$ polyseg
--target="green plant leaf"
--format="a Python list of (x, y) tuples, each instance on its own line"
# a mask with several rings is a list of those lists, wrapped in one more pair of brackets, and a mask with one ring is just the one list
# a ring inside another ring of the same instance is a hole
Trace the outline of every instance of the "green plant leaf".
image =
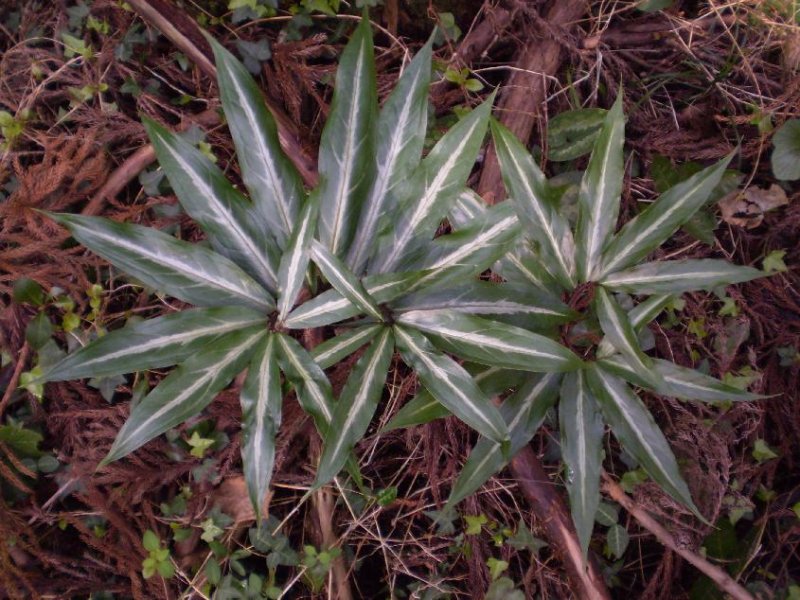
[(421, 382), (435, 398), (461, 420), (483, 435), (501, 444), (508, 442), (509, 432), (498, 410), (483, 393), (464, 368), (450, 358), (436, 350), (433, 346), (422, 334), (407, 327), (395, 326), (394, 329), (397, 345), (405, 361), (414, 368)]
[(159, 163), (166, 174), (184, 209), (205, 230), (214, 249), (240, 266), (272, 293), (277, 290), (277, 249), (271, 246), (271, 241), (263, 232), (268, 230), (269, 225), (262, 220), (249, 201), (233, 188), (220, 169), (199, 150), (185, 140), (149, 119), (143, 119), (143, 123), (155, 150)]
[(558, 395), (560, 374), (549, 373), (528, 377), (518, 390), (506, 399), (500, 407), (500, 411), (509, 428), (511, 438), (510, 449), (506, 458), (500, 444), (483, 437), (478, 440), (453, 487), (447, 502), (448, 506), (453, 506), (475, 492), (491, 477), (505, 467), (509, 460), (521, 450), (533, 437), (544, 421), (547, 412), (554, 404)]
[(93, 341), (82, 348), (68, 355), (45, 371), (41, 381), (60, 381), (90, 377), (107, 377), (139, 371), (166, 367), (180, 363), (218, 340), (221, 336), (265, 322), (265, 318), (257, 312), (236, 307), (191, 309), (148, 320), (130, 323)]
[(626, 357), (629, 363), (643, 380), (651, 380), (658, 386), (658, 377), (653, 371), (653, 361), (641, 349), (633, 326), (623, 310), (612, 296), (603, 287), (597, 287), (595, 291), (595, 299), (594, 304), (600, 325), (607, 338), (615, 349)]
[(404, 183), (409, 179), (420, 159), (426, 133), (432, 49), (432, 42), (428, 41), (420, 50), (404, 71), (382, 109), (378, 120), (375, 159), (376, 166), (375, 177), (366, 198), (353, 243), (350, 249), (347, 262), (356, 274), (362, 274), (377, 240), (383, 215), (389, 212), (397, 200), (398, 193)]
[(622, 109), (622, 92), (606, 116), (602, 129), (595, 143), (589, 163), (581, 182), (578, 198), (578, 220), (576, 228), (576, 264), (578, 280), (582, 282), (594, 280), (600, 266), (601, 256), (613, 233), (617, 220), (624, 177), (623, 153), (625, 120)]
[(254, 353), (248, 369), (248, 373), (240, 394), (240, 400), (242, 411), (242, 436), (241, 451), (243, 463), (243, 469), (250, 499), (256, 514), (256, 522), (260, 520), (262, 506), (268, 490), (273, 468), (275, 453), (275, 438), (281, 423), (282, 395), (277, 356), (275, 335), (270, 333), (259, 344)]
[(319, 232), (321, 241), (337, 256), (341, 256), (349, 247), (368, 188), (373, 178), (377, 105), (376, 80), (373, 45), (369, 19), (362, 19), (342, 54), (336, 76), (336, 85), (327, 122), (321, 136), (319, 157), (320, 187), (320, 209)]
[(362, 312), (380, 321), (383, 317), (380, 308), (364, 287), (363, 283), (349, 270), (345, 264), (318, 242), (313, 241), (311, 247), (312, 258), (323, 275), (333, 287)]
[(381, 398), (394, 349), (394, 344), (391, 328), (385, 327), (362, 356), (350, 374), (337, 402), (332, 420), (324, 437), (324, 448), (313, 487), (318, 487), (333, 479), (345, 464), (354, 446), (364, 435)]
[[(627, 317), (636, 333), (642, 332), (646, 325), (655, 319), (675, 298), (670, 295), (653, 295), (641, 302), (628, 312)], [(596, 353), (597, 360), (608, 357), (615, 353), (615, 349), (609, 340), (603, 339), (598, 346)]]
[(772, 139), (774, 147), (771, 158), (772, 171), (776, 178), (780, 180), (790, 181), (800, 179), (800, 119), (790, 119), (783, 124), (774, 135)]
[(505, 368), (536, 372), (556, 372), (574, 370), (581, 367), (582, 361), (568, 349), (547, 337), (510, 325), (473, 316), (444, 311), (410, 311), (396, 316), (397, 322), (434, 335), (437, 344), (447, 351), (472, 361)]
[(722, 402), (752, 401), (765, 398), (760, 395), (751, 393), (729, 385), (713, 377), (701, 373), (696, 370), (683, 367), (662, 359), (654, 359), (654, 367), (661, 377), (661, 384), (651, 387), (648, 381), (642, 381), (636, 372), (624, 357), (617, 355), (605, 358), (601, 362), (604, 369), (637, 385), (648, 388), (661, 395), (673, 397), (685, 400), (693, 400), (712, 403)]
[(614, 524), (610, 528), (607, 534), (607, 544), (609, 552), (617, 559), (623, 558), (622, 557), (629, 544), (629, 535), (626, 529), (622, 525)]
[(717, 287), (748, 281), (766, 275), (761, 271), (751, 267), (734, 265), (722, 260), (708, 259), (690, 259), (684, 260), (647, 262), (627, 270), (607, 275), (601, 279), (602, 285), (608, 289), (636, 294), (677, 294), (690, 291), (703, 290), (710, 290)]
[(283, 249), (293, 229), (304, 194), (301, 178), (296, 169), (280, 147), (276, 121), (263, 102), (263, 97), (257, 85), (244, 66), (230, 53), (214, 40), (208, 37), (214, 52), (221, 100), (229, 128), (235, 145), (244, 183), (261, 217), (268, 225), (266, 229), (275, 239), (279, 247)]
[[(284, 321), (285, 326), (291, 329), (321, 327), (342, 321), (362, 314), (359, 308), (335, 289), (331, 289), (306, 302), (294, 309)], [(405, 293), (426, 274), (422, 272), (401, 272), (364, 277), (363, 284), (366, 292), (378, 304), (385, 304)]]
[(381, 326), (376, 324), (359, 327), (336, 336), (320, 344), (314, 348), (311, 354), (317, 364), (323, 369), (328, 368), (338, 363), (372, 340), (377, 334), (381, 330)]
[(202, 246), (181, 241), (157, 230), (136, 225), (117, 223), (101, 217), (45, 213), (69, 230), (74, 238), (97, 254), (145, 284), (186, 302), (200, 306), (243, 306), (262, 311), (274, 311), (275, 303), (271, 295), (232, 261)]
[(538, 244), (542, 259), (542, 266), (550, 271), (563, 287), (570, 289), (575, 285), (575, 244), (568, 222), (559, 214), (558, 209), (552, 199), (552, 192), (544, 175), (540, 170), (527, 150), (510, 131), (497, 122), (493, 120), (491, 126), (498, 158), (501, 166), (504, 183), (526, 228), (526, 235)]
[(409, 250), (413, 248), (415, 239), (430, 240), (438, 224), (448, 213), (463, 188), (476, 159), (485, 135), (494, 96), (494, 92), (486, 101), (463, 118), (442, 137), (408, 181), (407, 192), (400, 201), (385, 242), (381, 247), (374, 265), (370, 265), (370, 272), (387, 272), (394, 269)]
[(323, 435), (332, 419), (334, 402), (331, 385), (324, 373), (311, 356), (295, 339), (283, 334), (277, 334), (279, 345), (278, 362), (288, 381), (294, 386), (298, 401), (305, 412), (312, 416), (318, 431)]
[(599, 277), (627, 268), (636, 264), (667, 240), (701, 208), (706, 205), (712, 193), (721, 180), (732, 157), (731, 155), (714, 165), (705, 169), (672, 187), (634, 219), (625, 224), (608, 246), (603, 255), (603, 266), (599, 273)]
[(566, 485), (569, 496), (572, 516), (580, 542), (584, 560), (587, 556), (596, 514), (600, 499), (600, 476), (602, 464), (602, 445), (604, 430), (604, 425), (598, 404), (587, 384), (586, 376), (583, 370), (565, 374), (562, 382), (559, 406), (559, 426), (561, 434), (561, 450), (566, 469)]
[(310, 247), (316, 229), (319, 211), (318, 197), (313, 192), (304, 204), (287, 244), (286, 249), (281, 259), (278, 274), (278, 283), (280, 292), (278, 300), (278, 322), (283, 321), (295, 303), (304, 281), (310, 258)]
[(215, 344), (192, 356), (178, 367), (133, 408), (129, 418), (119, 432), (108, 454), (101, 462), (101, 466), (123, 457), (169, 429), (176, 426), (204, 409), (247, 363), (253, 347), (263, 335), (263, 327), (253, 327), (227, 334), (217, 340)]
[(589, 386), (614, 434), (620, 441), (626, 450), (667, 493), (690, 509), (701, 520), (705, 520), (693, 502), (688, 488), (681, 474), (675, 457), (667, 441), (647, 408), (628, 386), (625, 382), (598, 366), (593, 366), (586, 371)]
[(584, 108), (565, 111), (550, 119), (547, 125), (547, 158), (552, 161), (566, 161), (574, 159), (589, 153), (602, 127), (608, 110), (600, 108)]

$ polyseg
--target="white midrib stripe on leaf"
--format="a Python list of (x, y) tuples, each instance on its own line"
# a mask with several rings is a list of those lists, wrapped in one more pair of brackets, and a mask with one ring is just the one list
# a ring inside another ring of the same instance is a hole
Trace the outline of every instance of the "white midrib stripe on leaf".
[(80, 226), (89, 231), (91, 236), (94, 236), (115, 246), (119, 249), (130, 251), (136, 254), (140, 254), (157, 263), (162, 263), (171, 269), (185, 276), (207, 284), (213, 287), (227, 291), (233, 295), (253, 301), (266, 308), (271, 308), (268, 302), (263, 297), (253, 296), (225, 280), (213, 279), (203, 272), (192, 271), (187, 269), (184, 263), (171, 261), (171, 254), (164, 255), (153, 252), (142, 246), (131, 245), (121, 238), (109, 236), (100, 231), (95, 231), (84, 226)]
[[(495, 224), (475, 238), (471, 243), (459, 246), (457, 250), (447, 255), (428, 268), (439, 270), (458, 263), (462, 259), (471, 255), (476, 249), (480, 249), (486, 246), (493, 238), (511, 228), (518, 223), (518, 217), (515, 215), (506, 218)], [(424, 278), (420, 281), (433, 277), (436, 273), (432, 273)]]
[[(325, 400), (324, 395), (320, 391), (318, 384), (312, 377), (302, 377), (305, 383), (317, 405), (318, 409), (325, 420), (326, 424), (330, 423), (332, 419), (332, 414), (330, 408)], [(279, 339), (286, 356), (298, 372), (303, 373), (307, 373), (301, 362), (297, 357), (293, 349), (284, 340)]]
[[(304, 321), (310, 318), (314, 318), (332, 311), (340, 310), (352, 305), (352, 302), (343, 296), (320, 305), (301, 314), (295, 319), (287, 319), (285, 323), (289, 325), (293, 324), (299, 319)], [(384, 290), (398, 285), (403, 282), (391, 281), (372, 286), (365, 286), (368, 293), (372, 296)]]
[(625, 338), (623, 325), (618, 318), (618, 313), (614, 309), (610, 295), (607, 293), (600, 293), (600, 299), (604, 306), (605, 311), (618, 335), (625, 348), (617, 348), (618, 351), (626, 353), (630, 359), (635, 361), (641, 368), (647, 368), (633, 345)]
[(359, 344), (360, 340), (368, 339), (375, 333), (375, 327), (367, 327), (360, 333), (350, 338), (341, 341), (337, 344), (333, 346), (327, 351), (315, 357), (315, 361), (319, 363), (324, 363), (329, 357), (333, 356), (343, 348), (352, 345)]
[(287, 271), (287, 283), (292, 286), (292, 289), (283, 290), (283, 294), (281, 298), (281, 305), (279, 313), (279, 319), (282, 320), (290, 310), (294, 298), (288, 297), (296, 292), (295, 287), (292, 283), (297, 279), (299, 270), (303, 255), (303, 241), (306, 236), (311, 220), (310, 213), (305, 215), (301, 223), (301, 228), (298, 233), (296, 246), (292, 248), (289, 264)]
[(335, 443), (330, 454), (335, 457), (339, 452), (342, 446), (348, 437), (347, 433), (350, 431), (354, 421), (369, 398), (371, 380), (376, 376), (375, 372), (377, 365), (381, 360), (384, 349), (388, 342), (390, 330), (386, 328), (381, 337), (374, 342), (376, 345), (372, 359), (368, 365), (361, 385), (348, 412), (347, 417), (336, 437)]
[(471, 332), (467, 333), (457, 330), (452, 329), (445, 325), (433, 325), (424, 323), (424, 318), (422, 323), (415, 319), (412, 311), (401, 316), (397, 321), (419, 328), (426, 330), (433, 334), (466, 342), (473, 346), (482, 345), (494, 349), (537, 357), (557, 360), (561, 362), (566, 362), (562, 356), (546, 353), (533, 348), (507, 344), (494, 337), (478, 333)]
[[(614, 387), (606, 379), (602, 369), (597, 369), (596, 372), (603, 382), (605, 388), (614, 399), (620, 413), (627, 422), (632, 433), (639, 441), (642, 446), (649, 449), (650, 447), (648, 440), (641, 435), (642, 431), (636, 424), (628, 419), (628, 412), (624, 410), (625, 402), (616, 395)], [(657, 453), (648, 451), (648, 455), (659, 465), (661, 472), (664, 476), (669, 478), (668, 472)], [(682, 482), (675, 482), (670, 479), (671, 483), (676, 490), (681, 490), (683, 486)]]
[[(531, 201), (529, 204), (533, 207), (539, 220), (539, 225), (544, 231), (547, 237), (549, 244), (557, 259), (563, 272), (571, 279), (572, 274), (565, 257), (561, 252), (561, 248), (552, 229), (552, 222), (548, 217), (541, 209), (539, 202)], [(504, 142), (507, 148), (507, 154), (510, 158), (518, 175), (517, 179), (523, 184), (526, 192), (531, 198), (535, 198), (536, 194), (531, 187), (525, 175), (523, 167), (519, 163), (517, 158), (511, 150), (507, 143)], [(520, 202), (525, 201), (520, 198)]]
[(473, 400), (460, 389), (458, 385), (453, 382), (448, 371), (439, 368), (435, 361), (432, 361), (425, 350), (415, 345), (414, 340), (399, 328), (395, 328), (395, 334), (403, 338), (404, 342), (411, 350), (425, 365), (430, 371), (433, 376), (448, 383), (449, 387), (453, 392), (463, 403), (464, 407), (488, 427), (492, 431), (496, 430), (493, 424), (479, 411), (475, 409)]
[(685, 194), (682, 198), (665, 209), (651, 225), (643, 230), (621, 250), (619, 254), (615, 255), (609, 263), (604, 266), (604, 273), (612, 272), (617, 265), (625, 260), (634, 250), (638, 250), (643, 240), (649, 237), (653, 232), (658, 230), (662, 224), (685, 205), (685, 200), (694, 194), (700, 188), (705, 184), (706, 180), (704, 177), (698, 184)]
[[(336, 158), (336, 162), (344, 171), (339, 177), (336, 198), (334, 218), (331, 236), (331, 252), (338, 254), (344, 220), (344, 214), (349, 207), (345, 201), (346, 196), (353, 190), (346, 187), (350, 184), (350, 179), (352, 175), (353, 163), (352, 156), (355, 151), (357, 129), (355, 125), (355, 121), (360, 108), (357, 102), (352, 102), (347, 117), (347, 133), (343, 155), (343, 162)], [(354, 71), (357, 75), (361, 70), (365, 51), (363, 46), (365, 37), (360, 48)], [(356, 76), (353, 82), (354, 86), (352, 98), (359, 98), (362, 84), (361, 77)]]
[(213, 203), (214, 208), (207, 212), (215, 221), (227, 224), (228, 229), (232, 231), (237, 241), (237, 246), (244, 251), (244, 255), (257, 263), (262, 271), (262, 275), (266, 273), (268, 280), (273, 282), (277, 281), (277, 276), (272, 267), (265, 259), (264, 252), (259, 249), (251, 238), (241, 228), (227, 206), (217, 200), (217, 196), (209, 185), (197, 173), (183, 157), (178, 148), (173, 147), (166, 139), (161, 139), (172, 151), (173, 158), (177, 161), (185, 173), (189, 174), (195, 184), (208, 201)]
[[(139, 354), (168, 345), (176, 343), (190, 342), (201, 337), (233, 331), (252, 325), (262, 323), (264, 319), (252, 319), (250, 320), (198, 328), (193, 328), (187, 331), (166, 336), (162, 336), (137, 344), (135, 355)], [(130, 350), (126, 349), (102, 355), (104, 356), (81, 361), (81, 368), (97, 363), (104, 363), (122, 357), (131, 355)]]
[(588, 498), (585, 492), (588, 486), (587, 479), (589, 470), (585, 468), (587, 463), (587, 451), (586, 432), (583, 426), (585, 415), (585, 396), (583, 376), (579, 371), (574, 375), (577, 381), (577, 410), (576, 421), (578, 425), (577, 429), (579, 461), (581, 471), (580, 494), (582, 509), (582, 514), (585, 515), (588, 509), (587, 502)]
[[(439, 170), (430, 185), (426, 187), (423, 197), (416, 203), (416, 207), (406, 226), (401, 231), (399, 237), (395, 239), (390, 252), (381, 269), (385, 271), (392, 268), (410, 240), (419, 224), (428, 215), (435, 197), (441, 190), (444, 182), (460, 159), (463, 148), (469, 141), (473, 131), (478, 127), (480, 121), (476, 119), (469, 130), (463, 134), (460, 144), (453, 150), (445, 163)], [(422, 168), (426, 168), (423, 163)]]
[(270, 382), (268, 377), (269, 367), (273, 359), (273, 350), (274, 338), (271, 334), (267, 341), (262, 359), (259, 365), (259, 393), (257, 398), (255, 431), (253, 463), (256, 467), (256, 475), (259, 480), (257, 487), (258, 489), (262, 488), (264, 469), (259, 468), (262, 464), (262, 443), (264, 436), (264, 418), (269, 400)]
[(356, 287), (352, 286), (348, 280), (339, 273), (339, 269), (329, 259), (324, 252), (320, 252), (316, 244), (312, 244), (312, 250), (315, 260), (322, 263), (331, 271), (339, 274), (339, 284), (345, 288), (350, 294), (357, 299), (363, 309), (374, 317), (381, 319), (382, 317), (380, 312), (374, 305), (373, 301), (369, 298), (365, 296)]
[[(353, 251), (353, 264), (360, 260), (367, 249), (370, 233), (374, 231), (385, 203), (381, 201), (389, 191), (389, 179), (387, 175), (392, 173), (402, 150), (406, 145), (398, 134), (391, 137), (391, 143), (386, 156), (382, 160), (378, 160), (378, 169), (375, 181), (376, 185), (372, 189), (365, 204), (366, 211), (365, 222), (360, 228), (360, 232), (357, 236)], [(403, 132), (407, 126), (414, 98), (414, 93), (407, 95), (398, 119), (398, 122), (394, 128), (395, 132)], [(412, 89), (416, 88), (421, 73), (419, 69), (415, 78), (412, 83)]]
[[(268, 178), (268, 184), (276, 201), (280, 216), (284, 224), (288, 236), (291, 232), (292, 228), (291, 220), (283, 201), (284, 192), (275, 176), (275, 164), (269, 160), (270, 154), (262, 136), (258, 133), (261, 129), (255, 114), (246, 99), (248, 95), (244, 89), (240, 87), (236, 77), (230, 77), (239, 99), (239, 104), (243, 109), (247, 119), (254, 134), (248, 139), (255, 140), (257, 147), (257, 152), (264, 164), (264, 169), (258, 169), (252, 174), (258, 179), (263, 181)], [(266, 173), (266, 177), (261, 175)]]
[(719, 271), (715, 272), (689, 271), (691, 272), (667, 273), (647, 275), (624, 274), (624, 272), (617, 273), (606, 278), (603, 282), (608, 285), (614, 285), (644, 283), (652, 283), (665, 281), (702, 278), (706, 279), (718, 277), (726, 277), (731, 275), (731, 272)]
[(539, 286), (543, 285), (542, 279), (536, 276), (528, 267), (524, 265), (518, 256), (512, 252), (509, 252), (504, 258), (508, 259), (529, 281)]
[(263, 333), (259, 331), (254, 333), (240, 344), (230, 349), (219, 361), (203, 370), (193, 382), (176, 396), (160, 408), (144, 421), (135, 429), (127, 435), (128, 439), (134, 438), (141, 431), (146, 428), (154, 421), (159, 420), (161, 416), (165, 414), (178, 405), (187, 397), (209, 383), (219, 371), (221, 371), (240, 356), (245, 351), (256, 342)]

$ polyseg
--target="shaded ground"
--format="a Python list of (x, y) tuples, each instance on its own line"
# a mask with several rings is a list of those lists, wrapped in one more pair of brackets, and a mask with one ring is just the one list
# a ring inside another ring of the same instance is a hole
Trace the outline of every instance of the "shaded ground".
[[(79, 247), (33, 209), (81, 212), (168, 228), (191, 240), (199, 234), (149, 164), (129, 161), (146, 142), (140, 114), (185, 130), (202, 123), (206, 142), (232, 178), (238, 177), (228, 133), (215, 116), (219, 106), (215, 84), (165, 38), (115, 1), (97, 0), (91, 3), (0, 2), (0, 108), (25, 121), (21, 135), (0, 154), (0, 345), (9, 358), (0, 371), (0, 424), (20, 423), (43, 434), (41, 446), (60, 461), (55, 471), (22, 462), (1, 442), (0, 596), (113, 597), (201, 597), (209, 546), (199, 538), (209, 518), (226, 531), (219, 538), (231, 549), (248, 544), (249, 510), (241, 492), (237, 394), (225, 392), (205, 411), (204, 422), (186, 425), (121, 461), (95, 472), (125, 417), (140, 380), (120, 381), (111, 403), (86, 383), (48, 384), (42, 404), (8, 386), (16, 370), (30, 369), (37, 357), (25, 344), (25, 329), (38, 310), (11, 300), (13, 282), (27, 276), (48, 291), (57, 286), (73, 299), (82, 330), (117, 327), (132, 315), (157, 315), (167, 303), (128, 284), (99, 259)], [(433, 86), (432, 103), (440, 127), (453, 120), (453, 107), (476, 104), (492, 87), (510, 82), (500, 95), (497, 114), (547, 153), (547, 118), (577, 107), (608, 107), (624, 85), (630, 158), (622, 219), (629, 219), (660, 185), (657, 165), (707, 164), (741, 147), (734, 162), (743, 186), (766, 187), (775, 182), (769, 164), (772, 128), (800, 115), (800, 34), (789, 2), (677, 2), (667, 11), (644, 13), (629, 3), (592, 3), (569, 19), (545, 3), (404, 3), (388, 2), (374, 13), (380, 87), (388, 92), (406, 55), (425, 42), (438, 12), (451, 11), (464, 34), (437, 47), (441, 63), (464, 66), (485, 86), (477, 94), (446, 80)], [(681, 543), (727, 561), (734, 573), (764, 598), (786, 598), (790, 585), (800, 583), (799, 522), (793, 508), (800, 500), (798, 377), (800, 344), (800, 187), (784, 183), (789, 201), (750, 229), (721, 220), (709, 245), (681, 231), (664, 252), (673, 257), (726, 257), (738, 264), (759, 265), (772, 251), (783, 250), (787, 271), (728, 290), (727, 300), (711, 294), (688, 296), (683, 310), (664, 318), (654, 332), (657, 353), (735, 380), (773, 398), (762, 403), (713, 408), (652, 397), (647, 400), (681, 460), (699, 507), (717, 529), (698, 523), (649, 483), (636, 485), (632, 495), (669, 527)], [(290, 546), (321, 545), (319, 521), (328, 512), (356, 570), (350, 579), (356, 597), (377, 598), (394, 591), (447, 589), (464, 598), (489, 587), (489, 556), (509, 561), (508, 574), (530, 598), (569, 598), (559, 564), (548, 552), (495, 544), (487, 522), (481, 534), (457, 538), (467, 526), (459, 520), (452, 535), (437, 534), (426, 512), (441, 507), (475, 437), (464, 426), (450, 419), (402, 432), (367, 438), (359, 448), (364, 473), (374, 490), (396, 487), (398, 499), (385, 507), (303, 506), (285, 523)], [(268, 94), (296, 131), (308, 155), (313, 156), (329, 98), (337, 54), (354, 20), (350, 18), (313, 19), (298, 29), (285, 17), (234, 23), (223, 2), (186, 3), (181, 9), (234, 49), (236, 37), (270, 48), (271, 60), (256, 63)], [(633, 540), (621, 560), (604, 559), (614, 597), (713, 598), (697, 573), (622, 516)], [(317, 441), (311, 425), (290, 401), (280, 437), (271, 514), (287, 518), (309, 480)], [(511, 481), (500, 476), (460, 507), (463, 515), (485, 515), (497, 531), (524, 521), (536, 535), (539, 527)], [(169, 581), (141, 577), (143, 531), (150, 528), (167, 540), (177, 527), (189, 538), (171, 545), (179, 573)], [(398, 367), (384, 420), (413, 395), (417, 383)], [(488, 152), (472, 179), (487, 199), (500, 195)], [(559, 484), (557, 449), (547, 426), (533, 443)], [(185, 441), (196, 428), (219, 439), (203, 459), (192, 457)], [(257, 555), (240, 559), (245, 571), (267, 577), (269, 570)], [(275, 573), (280, 586), (292, 580), (297, 570), (281, 565)], [(54, 324), (63, 324), (64, 307), (51, 304), (45, 312)], [(298, 581), (286, 597), (311, 597), (310, 586)], [(541, 88), (545, 102), (526, 107), (524, 97)], [(344, 381), (349, 364), (330, 372), (335, 387)], [(602, 555), (606, 528), (599, 526), (593, 548)], [(96, 309), (88, 292), (95, 282), (103, 286)], [(542, 55), (553, 59), (538, 66), (550, 76), (529, 72)], [(549, 163), (550, 173), (568, 171), (567, 163)], [(607, 461), (606, 469), (620, 475), (628, 468)], [(215, 503), (233, 520), (212, 517)], [(62, 348), (70, 335), (53, 332)], [(83, 47), (61, 35), (70, 30)], [(106, 186), (123, 181), (109, 197)]]

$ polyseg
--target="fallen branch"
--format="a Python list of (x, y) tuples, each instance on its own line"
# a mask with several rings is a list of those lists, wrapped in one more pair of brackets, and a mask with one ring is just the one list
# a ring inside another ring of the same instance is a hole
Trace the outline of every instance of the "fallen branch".
[(753, 596), (743, 587), (739, 584), (725, 571), (684, 546), (679, 545), (673, 536), (649, 514), (631, 498), (624, 491), (607, 473), (603, 473), (603, 489), (612, 499), (625, 508), (627, 512), (637, 520), (642, 527), (654, 535), (660, 543), (683, 558), (712, 580), (718, 588), (736, 600), (754, 600)]

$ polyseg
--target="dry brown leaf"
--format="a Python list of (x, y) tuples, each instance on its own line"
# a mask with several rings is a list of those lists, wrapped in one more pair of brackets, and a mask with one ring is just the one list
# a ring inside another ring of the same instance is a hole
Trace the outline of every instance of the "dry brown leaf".
[[(250, 501), (244, 476), (236, 476), (225, 479), (213, 493), (213, 504), (217, 505), (226, 514), (232, 517), (237, 525), (255, 521), (255, 512)], [(262, 515), (267, 516), (272, 493), (270, 491), (265, 498), (262, 507)]]
[(788, 204), (788, 199), (784, 190), (778, 184), (773, 184), (767, 189), (756, 187), (749, 187), (743, 191), (737, 190), (728, 194), (718, 202), (724, 221), (730, 224), (751, 229), (757, 227), (762, 223), (764, 213), (775, 208)]

